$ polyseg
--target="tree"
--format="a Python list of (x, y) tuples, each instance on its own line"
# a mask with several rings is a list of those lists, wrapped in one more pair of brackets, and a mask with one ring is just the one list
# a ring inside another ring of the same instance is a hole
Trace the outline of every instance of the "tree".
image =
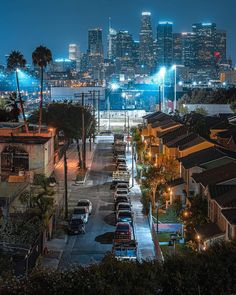
[(42, 122), (42, 117), (43, 99), (43, 76), (44, 70), (47, 66), (52, 60), (52, 56), (51, 52), (48, 48), (41, 45), (42, 46), (37, 47), (33, 53), (32, 52), (32, 56), (33, 64), (39, 66), (41, 71), (39, 72), (41, 72), (40, 76), (41, 76), (40, 98), (39, 117), (39, 127), (38, 131), (40, 134), (41, 130)]
[(26, 61), (23, 55), (20, 51), (12, 51), (8, 57), (7, 62), (7, 66), (8, 70), (13, 71), (15, 71), (17, 87), (18, 96), (20, 104), (21, 111), (23, 116), (24, 123), (27, 134), (28, 132), (28, 127), (25, 115), (24, 107), (22, 97), (21, 98), (20, 86), (19, 81), (18, 72), (20, 69), (25, 67), (26, 63)]
[(5, 109), (0, 109), (0, 122), (9, 122), (11, 119), (10, 113)]
[(17, 94), (18, 93), (14, 92), (10, 94), (6, 100), (5, 106), (7, 110), (9, 110), (11, 116), (13, 121), (15, 122), (19, 122), (20, 108), (19, 110), (18, 103), (20, 101), (17, 101)]

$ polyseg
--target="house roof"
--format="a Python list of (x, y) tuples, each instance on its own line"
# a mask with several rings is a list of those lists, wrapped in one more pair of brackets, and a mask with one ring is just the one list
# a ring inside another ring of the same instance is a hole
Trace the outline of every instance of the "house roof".
[(204, 164), (227, 156), (230, 157), (234, 158), (236, 161), (236, 153), (226, 150), (219, 148), (213, 147), (209, 147), (211, 148), (204, 149), (194, 153), (192, 153), (184, 157), (178, 159), (182, 164), (185, 169), (187, 169)]
[(208, 187), (209, 193), (211, 198), (213, 199), (226, 193), (236, 187), (236, 185), (226, 185), (220, 184), (222, 185), (209, 185)]
[(196, 226), (195, 229), (195, 230), (199, 235), (201, 240), (207, 240), (214, 237), (220, 236), (224, 234), (215, 223), (208, 223), (200, 226)]
[(166, 121), (166, 120), (171, 118), (172, 117), (164, 113), (161, 113), (157, 114), (157, 115), (147, 119), (147, 121), (149, 124), (153, 123), (157, 121), (162, 122), (162, 121)]
[(179, 128), (172, 130), (170, 130), (163, 134), (158, 137), (162, 138), (162, 142), (165, 144), (170, 141), (178, 137), (179, 136), (188, 134), (187, 133), (187, 128), (184, 126), (180, 126)]
[(221, 212), (222, 214), (231, 225), (236, 225), (236, 208), (231, 208), (233, 209), (223, 209)]
[(221, 206), (219, 207), (226, 208), (232, 208), (232, 207), (236, 208), (236, 187), (235, 185), (232, 189), (221, 195), (219, 195), (215, 197), (215, 201)]
[(51, 138), (47, 137), (31, 136), (0, 136), (0, 143), (15, 143), (32, 144), (44, 144)]
[(158, 112), (151, 113), (146, 115), (141, 118), (146, 119), (147, 119), (155, 116), (161, 113), (160, 111), (156, 111)]
[(181, 150), (183, 150), (190, 147), (201, 143), (205, 141), (207, 141), (201, 137), (197, 134), (193, 133), (190, 133), (187, 135), (180, 136), (176, 138), (172, 141), (171, 141), (166, 144), (169, 147), (177, 147)]
[(183, 178), (177, 178), (168, 182), (167, 183), (168, 186), (171, 187), (176, 187), (177, 186), (185, 183)]
[(236, 163), (234, 162), (208, 170), (204, 171), (200, 173), (194, 173), (193, 172), (192, 177), (197, 183), (201, 183), (204, 186), (218, 184), (236, 178)]

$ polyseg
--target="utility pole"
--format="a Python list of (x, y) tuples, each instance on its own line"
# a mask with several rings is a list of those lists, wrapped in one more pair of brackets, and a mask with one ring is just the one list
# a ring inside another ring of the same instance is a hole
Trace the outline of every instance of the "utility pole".
[(65, 219), (69, 218), (68, 217), (68, 196), (67, 179), (67, 153), (66, 155), (67, 145), (66, 148), (64, 152), (64, 193), (65, 209)]
[(97, 102), (98, 108), (98, 132), (100, 132), (100, 90), (96, 91), (98, 92), (98, 104)]
[(84, 93), (82, 93), (82, 155), (83, 153), (82, 158), (83, 158), (82, 162), (83, 164), (82, 166), (84, 171), (86, 168), (86, 138), (85, 125), (84, 108)]

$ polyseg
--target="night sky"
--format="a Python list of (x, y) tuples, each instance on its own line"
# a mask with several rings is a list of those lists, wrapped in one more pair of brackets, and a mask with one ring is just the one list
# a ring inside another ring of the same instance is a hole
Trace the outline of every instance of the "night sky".
[(78, 43), (84, 52), (87, 48), (87, 32), (89, 28), (98, 27), (102, 27), (104, 32), (103, 36), (105, 41), (108, 29), (108, 17), (112, 17), (112, 26), (118, 30), (128, 30), (137, 40), (140, 24), (140, 16), (142, 11), (150, 11), (152, 15), (153, 26), (156, 26), (158, 21), (163, 20), (169, 20), (174, 22), (174, 32), (183, 31), (191, 31), (191, 27), (192, 23), (205, 21), (216, 22), (218, 28), (225, 29), (228, 34), (228, 56), (232, 57), (235, 65), (236, 61), (236, 23), (235, 19), (236, 9), (236, 0), (159, 0), (0, 0), (0, 62), (5, 62), (5, 55), (14, 49), (18, 49), (24, 54), (28, 62), (31, 63), (31, 53), (38, 45), (42, 44), (51, 49), (54, 58), (61, 57), (67, 57), (68, 43)]

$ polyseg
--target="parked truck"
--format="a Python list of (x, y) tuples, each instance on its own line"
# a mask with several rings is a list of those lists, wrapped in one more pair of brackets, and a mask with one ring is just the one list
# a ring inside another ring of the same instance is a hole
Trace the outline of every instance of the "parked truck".
[(137, 260), (137, 243), (134, 239), (130, 241), (121, 242), (117, 243), (113, 243), (113, 246), (112, 251), (115, 256), (116, 259), (121, 260)]
[(112, 177), (112, 183), (110, 187), (112, 189), (114, 189), (117, 184), (120, 183), (127, 183), (129, 186), (130, 177), (130, 173), (127, 171), (114, 171)]

